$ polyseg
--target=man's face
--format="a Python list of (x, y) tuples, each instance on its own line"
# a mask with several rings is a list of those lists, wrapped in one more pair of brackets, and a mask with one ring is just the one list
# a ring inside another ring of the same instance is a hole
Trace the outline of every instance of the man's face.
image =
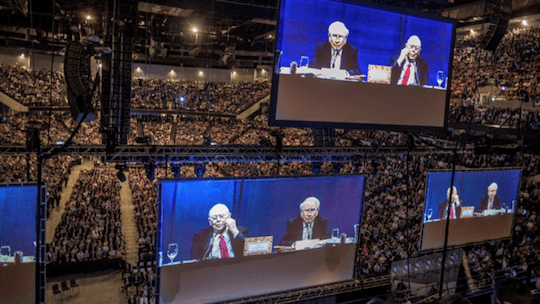
[(496, 188), (492, 186), (488, 188), (488, 195), (489, 199), (494, 199), (496, 195), (497, 191), (497, 188)]
[(317, 207), (316, 203), (312, 202), (305, 202), (303, 206), (301, 211), (301, 215), (302, 219), (306, 222), (312, 222), (318, 214), (319, 209)]
[(416, 60), (421, 50), (421, 47), (415, 43), (411, 42), (410, 42), (406, 44), (406, 46), (409, 50), (408, 57), (410, 61)]
[[(452, 201), (456, 201), (458, 197), (457, 191), (454, 188), (452, 195)], [(450, 189), (448, 189), (447, 194), (447, 199), (451, 198), (450, 197)]]
[(231, 217), (230, 216), (230, 212), (223, 210), (217, 210), (217, 211), (210, 214), (209, 215), (208, 220), (213, 229), (217, 232), (220, 233), (224, 231), (226, 227), (226, 220)]
[(329, 33), (329, 42), (330, 42), (333, 49), (338, 49), (338, 50), (342, 49), (344, 45), (345, 45), (347, 40), (347, 36), (344, 35), (339, 33)]

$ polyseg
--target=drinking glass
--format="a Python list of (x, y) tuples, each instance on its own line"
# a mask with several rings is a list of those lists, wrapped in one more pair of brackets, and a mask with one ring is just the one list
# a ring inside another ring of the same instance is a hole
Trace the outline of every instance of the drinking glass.
[(437, 81), (439, 85), (439, 87), (442, 87), (442, 84), (444, 80), (443, 77), (443, 71), (438, 71), (437, 74)]
[(0, 251), (0, 258), (2, 261), (6, 261), (11, 255), (11, 247), (9, 246), (1, 246)]
[(427, 218), (428, 216), (428, 221), (430, 221), (433, 214), (433, 210), (431, 209), (432, 208), (428, 209)]
[(169, 258), (171, 263), (173, 262), (175, 257), (177, 256), (178, 252), (178, 244), (174, 243), (170, 243), (168, 247), (167, 255)]
[(340, 235), (339, 234), (339, 228), (334, 228), (332, 232), (332, 238), (334, 239), (338, 239)]
[(309, 57), (307, 56), (301, 56), (300, 63), (299, 67), (303, 68), (307, 68), (309, 64)]

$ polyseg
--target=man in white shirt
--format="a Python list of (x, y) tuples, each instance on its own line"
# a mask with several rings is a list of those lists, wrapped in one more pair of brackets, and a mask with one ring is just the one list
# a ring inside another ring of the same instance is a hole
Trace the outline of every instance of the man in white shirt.
[(209, 210), (208, 220), (210, 227), (197, 232), (194, 236), (190, 254), (192, 259), (197, 259), (201, 260), (208, 259), (216, 259), (237, 257), (243, 255), (244, 243), (248, 232), (246, 228), (241, 226), (237, 226), (235, 220), (231, 218), (231, 214), (227, 206), (223, 204), (217, 204)]
[(489, 185), (487, 189), (488, 191), (487, 195), (482, 198), (480, 203), (479, 212), (483, 212), (485, 210), (496, 209), (500, 209), (500, 197), (497, 195), (498, 185), (494, 182)]
[(408, 40), (404, 47), (401, 51), (399, 56), (393, 56), (390, 62), (392, 70), (391, 79), (391, 84), (404, 85), (414, 85), (419, 86), (428, 85), (429, 81), (429, 64), (423, 59), (419, 57), (422, 45), (419, 37), (413, 34)]
[(323, 68), (327, 68), (339, 70), (346, 70), (347, 74), (351, 77), (356, 75), (358, 78), (361, 73), (358, 62), (358, 50), (353, 46), (347, 42), (349, 31), (345, 25), (345, 24), (339, 21), (335, 21), (328, 27), (328, 40), (316, 46), (315, 49), (313, 59), (310, 64), (310, 67), (319, 69)]

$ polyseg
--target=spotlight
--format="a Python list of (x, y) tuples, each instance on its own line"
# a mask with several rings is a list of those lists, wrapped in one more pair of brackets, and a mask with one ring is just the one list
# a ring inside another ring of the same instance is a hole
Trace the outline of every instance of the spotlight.
[(171, 164), (171, 170), (174, 177), (175, 178), (180, 178), (181, 176), (181, 168), (182, 164), (176, 163), (178, 164)]
[(194, 27), (194, 28), (191, 29), (193, 33), (197, 33), (198, 31), (198, 29)]
[(522, 20), (522, 24), (523, 26), (527, 26), (528, 24), (526, 20), (524, 20), (526, 19)]
[(195, 171), (197, 178), (203, 178), (206, 171), (206, 164), (202, 163), (204, 164), (196, 164), (195, 169)]

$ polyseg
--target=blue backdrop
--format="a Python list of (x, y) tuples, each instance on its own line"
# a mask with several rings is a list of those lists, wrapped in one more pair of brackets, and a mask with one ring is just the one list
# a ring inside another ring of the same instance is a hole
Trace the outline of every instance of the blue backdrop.
[[(299, 215), (299, 206), (307, 197), (316, 196), (321, 202), (319, 214), (329, 219), (331, 228), (339, 228), (340, 233), (345, 233), (350, 237), (354, 237), (354, 225), (359, 224), (363, 198), (365, 176), (339, 176), (335, 177), (318, 177), (230, 180), (197, 180), (163, 181), (160, 184), (161, 222), (161, 243), (166, 252), (168, 244), (173, 243), (179, 244), (179, 252), (174, 261), (191, 259), (189, 255), (194, 233), (209, 227), (208, 212), (215, 204), (222, 203), (228, 206), (237, 225), (248, 227), (250, 237), (263, 236), (273, 236), (275, 246), (280, 242), (285, 232), (287, 221)], [(165, 261), (169, 262), (165, 252), (163, 256)]]
[[(455, 176), (454, 185), (457, 189), (457, 192), (464, 206), (475, 206), (475, 213), (480, 206), (481, 200), (488, 192), (487, 188), (493, 182), (497, 183), (498, 187), (497, 195), (501, 197), (501, 206), (504, 202), (508, 208), (512, 208), (512, 201), (516, 200), (519, 186), (521, 170), (514, 170), (478, 171), (457, 171)], [(426, 218), (427, 210), (431, 208), (433, 212), (432, 219), (436, 219), (438, 214), (439, 204), (447, 199), (447, 191), (451, 183), (451, 172), (433, 172), (428, 175), (426, 199), (424, 214), (424, 221)]]
[(411, 35), (417, 35), (421, 39), (422, 45), (420, 56), (429, 63), (429, 85), (437, 85), (437, 71), (444, 71), (444, 78), (448, 77), (448, 71), (450, 59), (452, 39), (452, 23), (431, 20), (339, 1), (325, 0), (281, 0), (281, 6), (277, 42), (277, 50), (283, 52), (280, 61), (280, 66), (289, 66), (292, 61), (300, 62), (300, 56), (308, 56), (311, 62), (313, 58), (315, 46), (320, 43), (328, 40), (328, 26), (335, 21), (342, 21), (350, 31), (347, 41), (359, 50), (359, 64), (363, 74), (367, 74), (369, 64), (389, 66), (392, 55), (398, 55)]
[(35, 248), (34, 243), (36, 240), (36, 218), (37, 186), (12, 186), (8, 187), (0, 187), (0, 246), (11, 246), (11, 255), (13, 256), (16, 251), (22, 251), (25, 256), (35, 256)]

